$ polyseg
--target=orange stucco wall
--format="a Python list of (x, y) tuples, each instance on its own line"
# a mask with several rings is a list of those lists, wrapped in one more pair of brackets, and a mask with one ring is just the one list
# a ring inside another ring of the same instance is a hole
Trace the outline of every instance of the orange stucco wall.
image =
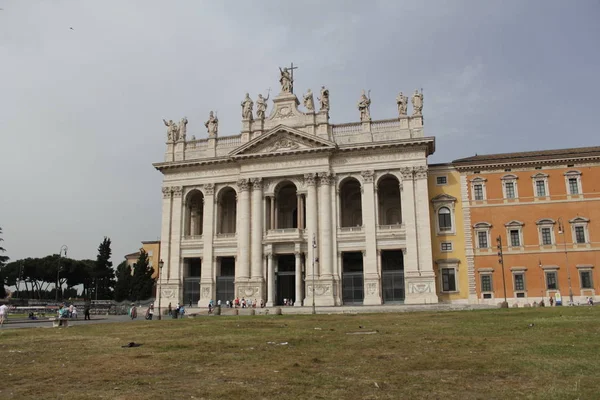
[[(477, 249), (477, 234), (473, 228), (473, 245), (475, 253), (475, 276), (478, 298), (482, 299), (480, 272), (493, 267), (493, 288), (496, 301), (504, 297), (501, 268), (497, 258), (496, 237), (501, 236), (503, 244), (506, 290), (508, 298), (514, 298), (513, 268), (526, 267), (525, 276), (527, 297), (547, 297), (555, 292), (546, 290), (544, 270), (556, 265), (558, 274), (558, 287), (564, 302), (568, 300), (569, 288), (568, 276), (570, 271), (572, 291), (575, 297), (595, 295), (600, 292), (600, 202), (600, 166), (564, 167), (503, 171), (483, 172), (477, 174), (467, 173), (469, 199), (472, 199), (470, 180), (478, 177), (486, 179), (485, 184), (487, 199), (483, 201), (470, 201), (470, 212), (472, 226), (482, 221), (491, 224), (489, 239), (491, 250)], [(589, 219), (587, 244), (574, 244), (570, 220), (578, 216)], [(513, 220), (522, 222), (522, 248), (512, 249), (507, 246), (509, 238), (505, 224)], [(535, 222), (542, 219), (552, 219), (557, 222), (553, 225), (554, 244), (549, 246), (540, 246), (539, 226)], [(581, 172), (582, 195), (572, 196), (568, 195), (564, 173), (575, 170)], [(502, 182), (501, 178), (508, 174), (517, 175), (518, 199), (509, 200), (503, 199)], [(549, 195), (545, 198), (534, 198), (533, 175), (539, 173), (547, 174)], [(593, 266), (592, 270), (594, 291), (581, 291), (578, 266)], [(565, 226), (565, 234), (559, 234), (559, 217)], [(562, 240), (566, 241), (567, 257)], [(574, 301), (584, 301), (581, 297)]]

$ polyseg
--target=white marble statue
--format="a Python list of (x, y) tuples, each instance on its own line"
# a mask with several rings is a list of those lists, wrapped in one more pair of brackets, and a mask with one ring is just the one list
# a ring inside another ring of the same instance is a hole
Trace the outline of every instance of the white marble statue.
[(397, 97), (396, 99), (397, 103), (399, 116), (406, 116), (407, 114), (407, 109), (408, 97), (404, 96), (402, 92), (400, 92)]
[(412, 96), (413, 115), (422, 115), (423, 101), (423, 92), (419, 93), (417, 89)]
[(362, 93), (359, 101), (357, 106), (359, 111), (360, 111), (360, 117), (361, 121), (371, 121), (370, 110), (371, 98), (366, 95), (364, 90), (362, 90)]
[(303, 103), (305, 107), (308, 111), (314, 111), (314, 99), (312, 90), (309, 88), (306, 94), (303, 95)]
[(284, 93), (292, 93), (293, 89), (293, 83), (290, 72), (289, 71), (287, 67), (284, 67), (283, 70), (279, 68), (281, 76), (280, 78), (281, 88), (281, 92)]
[(270, 90), (266, 98), (263, 97), (262, 94), (259, 94), (256, 103), (256, 107), (257, 119), (261, 120), (265, 118), (267, 106), (267, 103), (265, 103), (269, 100), (270, 94)]
[(166, 127), (167, 125), (167, 138), (169, 142), (178, 140), (178, 134), (179, 130), (177, 125), (173, 120), (169, 120), (168, 123), (164, 118), (163, 121)]
[(242, 118), (246, 120), (252, 120), (253, 118), (253, 102), (250, 97), (248, 93), (246, 93), (246, 96), (244, 100), (241, 104), (242, 108)]
[(185, 117), (183, 117), (180, 122), (178, 132), (179, 130), (179, 135), (178, 140), (182, 141), (186, 141), (187, 126), (188, 122), (187, 118)]
[(213, 138), (217, 136), (218, 132), (218, 118), (214, 116), (213, 110), (212, 112), (211, 110), (209, 114), (209, 118), (205, 123), (205, 127), (207, 128), (208, 132), (208, 136), (209, 138)]
[(329, 96), (329, 90), (324, 87), (326, 86), (322, 86), (321, 91), (321, 97), (317, 99), (320, 101), (320, 111), (328, 111), (330, 107)]

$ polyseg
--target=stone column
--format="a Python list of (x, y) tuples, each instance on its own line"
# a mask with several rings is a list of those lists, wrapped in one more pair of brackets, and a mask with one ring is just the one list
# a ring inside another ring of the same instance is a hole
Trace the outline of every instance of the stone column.
[(302, 229), (301, 226), (301, 194), (297, 193), (297, 208), (296, 213), (297, 225), (297, 229)]
[(169, 263), (169, 274), (168, 279), (172, 280), (172, 283), (177, 285), (175, 301), (183, 301), (182, 297), (182, 274), (181, 265), (180, 248), (182, 233), (182, 211), (183, 207), (182, 200), (182, 192), (183, 188), (180, 186), (175, 186), (171, 188), (172, 190), (172, 206), (171, 215), (172, 219), (171, 228), (171, 247)]
[(263, 260), (262, 242), (263, 238), (263, 214), (262, 216), (263, 204), (262, 178), (252, 178), (252, 192), (251, 237), (251, 286), (253, 293), (253, 298), (262, 298), (263, 290), (262, 260)]
[(364, 231), (365, 229), (365, 247), (366, 253), (364, 259), (363, 272), (364, 270), (364, 305), (377, 305), (381, 304), (381, 281), (377, 266), (377, 250), (375, 210), (374, 175), (374, 171), (368, 170), (360, 172), (363, 178), (362, 212)]
[[(311, 285), (316, 276), (313, 276), (313, 259), (317, 257), (318, 253), (318, 249), (313, 249), (313, 237), (316, 240), (318, 225), (317, 215), (318, 207), (316, 184), (316, 174), (312, 173), (304, 174), (304, 179), (307, 186), (307, 203), (306, 212), (307, 216), (306, 223), (307, 238), (306, 242), (307, 246), (306, 269), (305, 289), (304, 294), (309, 295), (308, 285)], [(315, 262), (314, 275), (318, 275), (318, 269)], [(309, 299), (305, 298), (304, 300), (304, 304), (312, 304)]]
[(266, 305), (267, 307), (271, 307), (275, 305), (274, 296), (275, 298), (275, 276), (273, 262), (273, 257), (272, 253), (267, 253), (267, 273), (268, 275), (267, 279), (268, 291), (268, 295)]
[(320, 213), (319, 217), (320, 225), (319, 234), (320, 243), (319, 247), (320, 258), (319, 262), (321, 266), (320, 271), (320, 277), (328, 278), (333, 275), (332, 248), (332, 229), (330, 185), (332, 182), (332, 178), (329, 172), (319, 173), (320, 189), (319, 197), (321, 206), (319, 209)]
[(418, 295), (419, 302), (424, 303), (438, 303), (433, 265), (431, 234), (427, 172), (427, 166), (424, 165), (415, 167), (415, 178), (414, 182), (415, 192), (415, 206), (419, 273), (419, 279), (413, 279), (410, 290), (412, 290), (414, 295)]
[(237, 229), (238, 247), (238, 259), (236, 265), (236, 293), (238, 293), (237, 286), (238, 281), (245, 281), (249, 279), (250, 275), (250, 205), (249, 182), (247, 179), (241, 179), (236, 183), (238, 184), (239, 194), (238, 210), (239, 214), (239, 229)]
[[(161, 241), (160, 255), (165, 264), (163, 269), (160, 270), (160, 278), (161, 293), (165, 288), (168, 281), (171, 249), (172, 204), (172, 191), (170, 187), (163, 187), (162, 190), (163, 197), (162, 208)], [(164, 295), (161, 300), (164, 300)]]
[(302, 291), (302, 271), (301, 254), (298, 250), (295, 253), (295, 291), (296, 293), (294, 301), (294, 306), (302, 306), (302, 300), (304, 297)]
[(320, 187), (319, 202), (320, 206), (319, 209), (319, 259), (320, 271), (319, 282), (314, 288), (316, 295), (316, 303), (321, 306), (335, 306), (334, 294), (335, 290), (334, 286), (333, 267), (333, 249), (332, 227), (333, 223), (332, 216), (331, 185), (333, 182), (333, 178), (329, 172), (319, 173)]
[(275, 198), (274, 196), (270, 196), (270, 219), (269, 223), (270, 227), (271, 230), (275, 229)]
[(214, 253), (213, 246), (213, 237), (215, 233), (215, 201), (214, 190), (215, 186), (212, 182), (204, 185), (203, 234), (203, 256), (201, 264), (200, 295), (200, 307), (207, 307), (210, 300), (215, 298), (216, 294), (215, 289), (216, 275), (216, 270), (213, 264)]

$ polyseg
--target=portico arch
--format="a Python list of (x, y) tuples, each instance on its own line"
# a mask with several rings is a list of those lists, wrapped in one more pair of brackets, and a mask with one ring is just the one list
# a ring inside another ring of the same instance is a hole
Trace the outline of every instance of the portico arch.
[(184, 235), (189, 236), (193, 236), (202, 235), (203, 231), (203, 212), (204, 198), (203, 194), (200, 190), (194, 189), (187, 194), (185, 204), (185, 220)]
[(297, 186), (292, 182), (287, 180), (279, 183), (275, 188), (275, 208), (276, 228), (281, 229), (298, 228), (298, 211)]
[(218, 228), (217, 232), (221, 234), (236, 233), (237, 203), (237, 195), (235, 190), (230, 187), (226, 187), (219, 191), (217, 198), (218, 216), (217, 218)]
[(339, 186), (340, 206), (340, 214), (341, 227), (351, 227), (362, 226), (362, 201), (361, 184), (355, 177), (348, 177), (341, 181)]
[(377, 185), (378, 210), (379, 220), (379, 225), (390, 225), (401, 224), (402, 221), (400, 183), (397, 177), (390, 174), (386, 174), (379, 179)]

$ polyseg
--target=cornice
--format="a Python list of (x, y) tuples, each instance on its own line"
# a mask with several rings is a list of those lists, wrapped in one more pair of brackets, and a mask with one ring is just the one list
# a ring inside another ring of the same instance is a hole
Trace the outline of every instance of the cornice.
[(496, 162), (462, 165), (458, 163), (452, 165), (459, 171), (484, 170), (507, 168), (516, 168), (526, 166), (554, 165), (563, 164), (570, 164), (578, 162), (600, 161), (600, 156), (592, 156), (588, 157), (573, 157), (557, 159), (539, 160), (535, 160), (503, 162)]
[(161, 162), (151, 164), (159, 171), (170, 169), (176, 169), (197, 166), (218, 164), (233, 163), (233, 160), (226, 156), (224, 157), (217, 157), (201, 159), (186, 160), (167, 162)]
[(435, 148), (435, 137), (424, 137), (422, 138), (412, 138), (389, 141), (375, 142), (355, 143), (348, 145), (343, 145), (338, 147), (338, 151), (342, 152), (373, 149), (380, 148), (403, 147), (414, 147), (425, 146), (428, 151), (428, 155), (434, 154)]

